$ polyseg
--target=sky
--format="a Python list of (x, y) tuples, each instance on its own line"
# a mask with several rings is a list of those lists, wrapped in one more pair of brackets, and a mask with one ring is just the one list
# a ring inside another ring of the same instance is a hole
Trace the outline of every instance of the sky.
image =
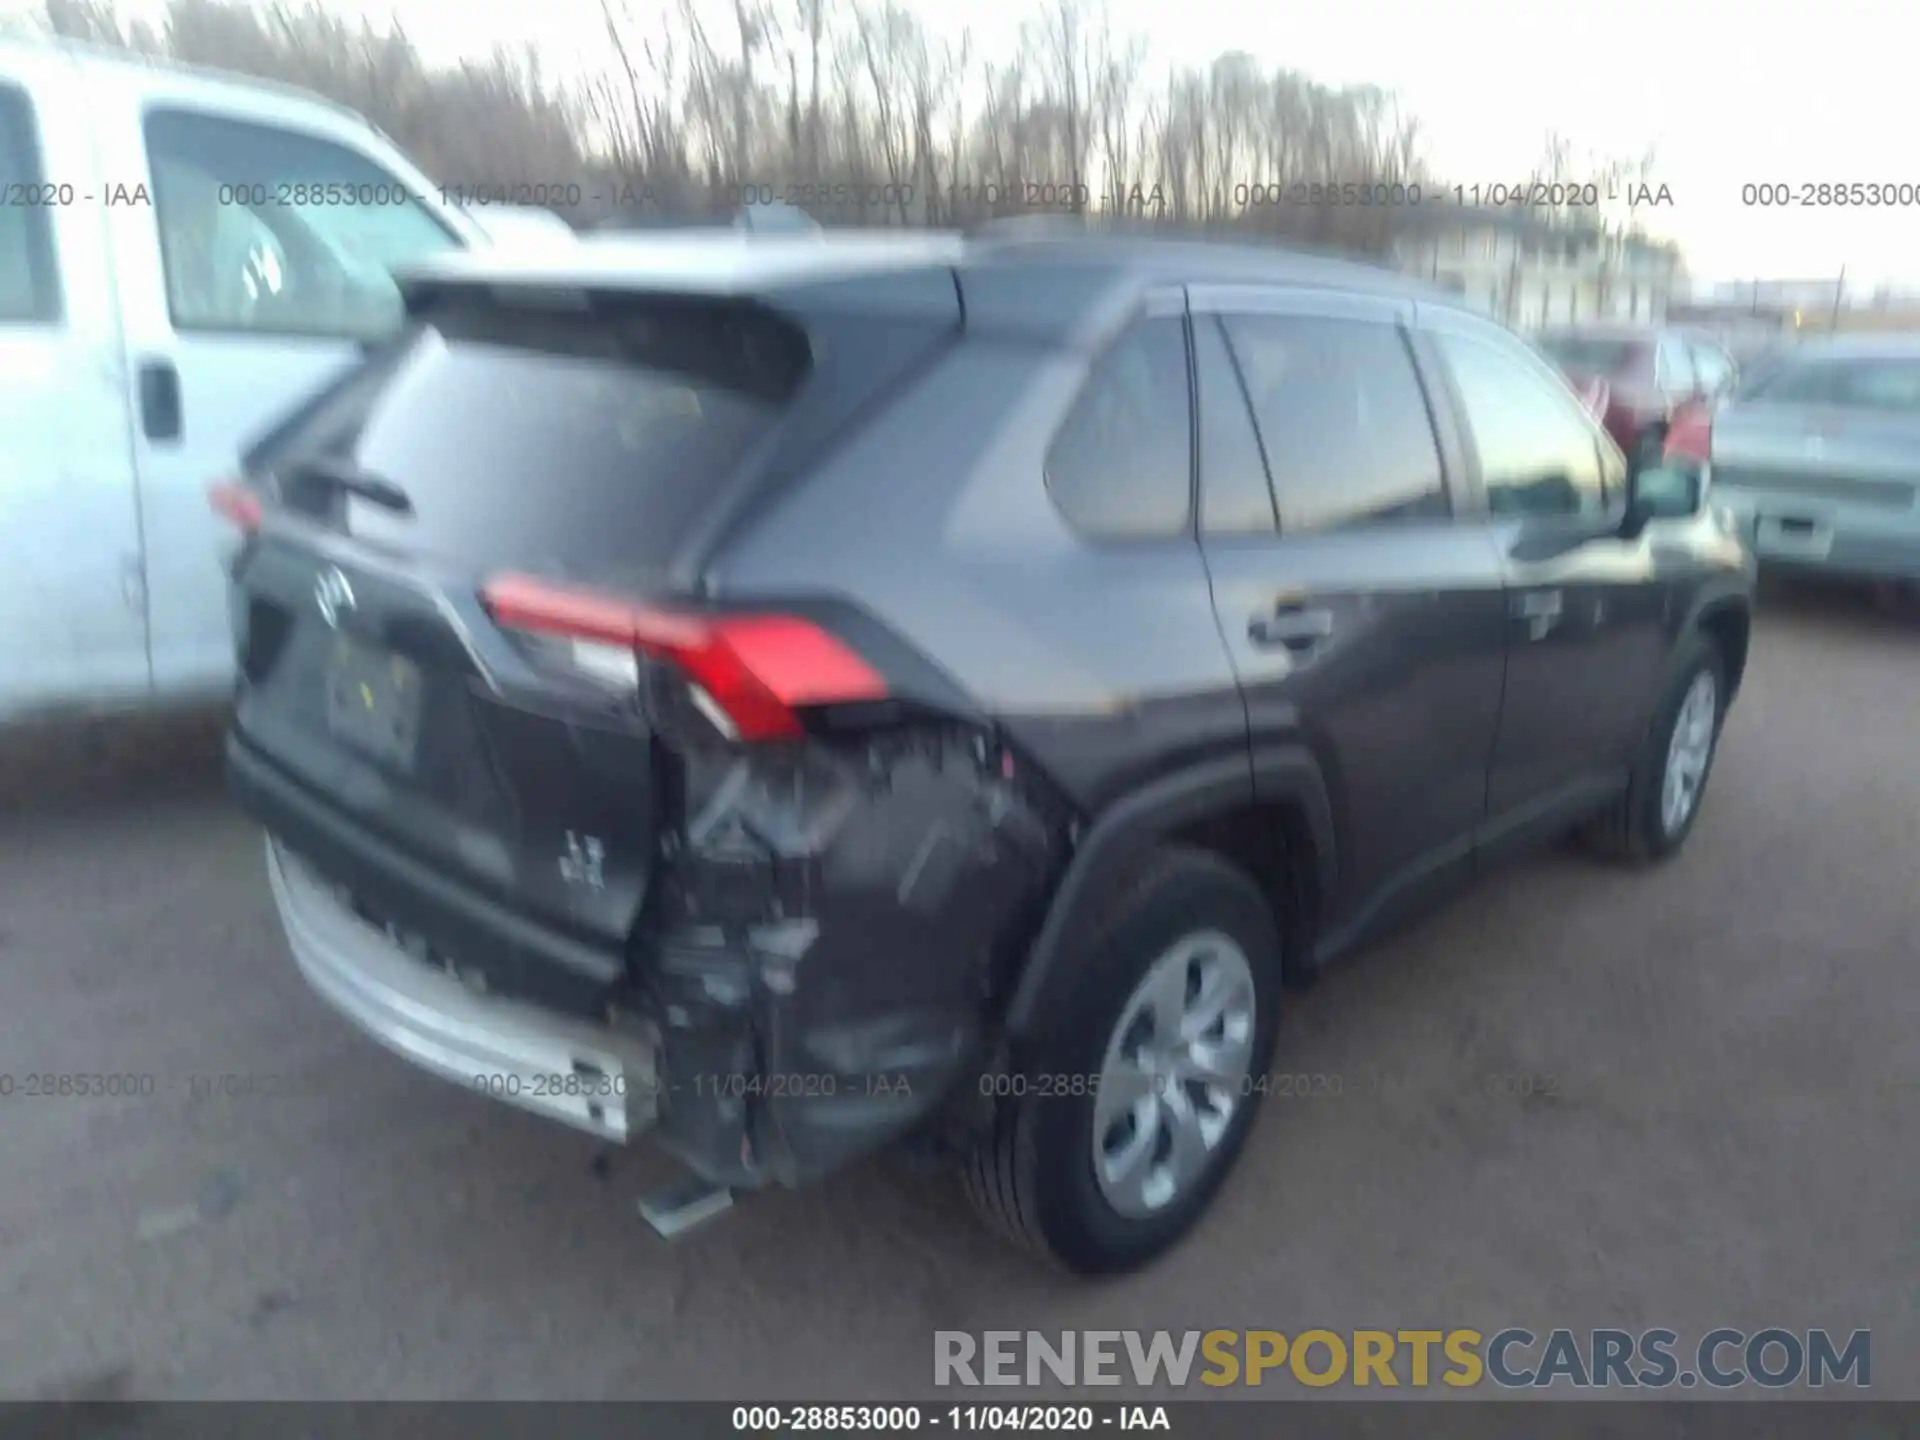
[[(1680, 242), (1691, 274), (1704, 280), (1836, 278), (1844, 267), (1849, 284), (1920, 286), (1920, 81), (1896, 6), (1848, 0), (1805, 6), (1527, 0), (1106, 0), (1114, 28), (1146, 38), (1146, 77), (1236, 49), (1331, 84), (1369, 83), (1398, 92), (1404, 110), (1421, 121), (1425, 157), (1435, 169), (1465, 184), (1512, 184), (1533, 172), (1555, 131), (1581, 156), (1655, 157), (1648, 179), (1672, 198), (1637, 215), (1646, 232)], [(429, 61), (448, 62), (503, 44), (534, 43), (557, 73), (610, 64), (595, 0), (322, 0), (339, 13), (400, 20)], [(1008, 56), (1036, 0), (902, 0), (937, 34), (971, 29), (978, 54)], [(1911, 203), (1903, 208), (1778, 207), (1743, 203), (1743, 186), (1765, 183), (1791, 188), (1824, 181), (1906, 185)], [(674, 0), (629, 0), (642, 23)], [(694, 0), (723, 26), (727, 0)], [(134, 0), (122, 13), (154, 13), (160, 0)]]

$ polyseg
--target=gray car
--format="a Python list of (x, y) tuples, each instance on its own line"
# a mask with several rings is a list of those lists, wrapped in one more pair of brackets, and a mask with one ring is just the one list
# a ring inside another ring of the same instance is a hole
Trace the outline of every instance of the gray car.
[(1763, 563), (1876, 579), (1920, 579), (1920, 339), (1920, 335), (1860, 337), (1808, 343), (1748, 377), (1748, 384), (1714, 414), (1708, 444), (1714, 494), (1737, 518)]
[(233, 789), (271, 835), (267, 871), (295, 958), (321, 996), (424, 1069), (619, 1143), (649, 1131), (698, 1181), (645, 1202), (655, 1228), (674, 1235), (748, 1191), (814, 1181), (896, 1141), (945, 1152), (992, 1221), (1079, 1272), (1129, 1270), (1169, 1247), (1212, 1201), (1270, 1084), (1284, 988), (1506, 858), (1577, 828), (1614, 857), (1657, 861), (1686, 842), (1749, 651), (1751, 560), (1687, 470), (1631, 467), (1556, 371), (1508, 331), (1395, 274), (1281, 251), (1067, 237), (1010, 241), (899, 233), (663, 237), (448, 261), (407, 281), (413, 328), (254, 448), (232, 581), (239, 678), (228, 758)]

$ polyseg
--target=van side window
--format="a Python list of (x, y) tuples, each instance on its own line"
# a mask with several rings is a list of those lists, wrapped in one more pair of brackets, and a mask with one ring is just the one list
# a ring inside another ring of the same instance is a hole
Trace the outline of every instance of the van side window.
[(1192, 439), (1185, 325), (1178, 316), (1140, 320), (1101, 356), (1052, 445), (1046, 463), (1046, 483), (1056, 505), (1075, 528), (1093, 537), (1121, 540), (1173, 537), (1186, 531), (1191, 507)]
[(34, 116), (28, 96), (16, 86), (0, 83), (0, 324), (52, 324), (61, 318), (62, 306), (52, 228), (53, 209), (61, 197), (45, 179)]
[(175, 109), (149, 111), (145, 132), (170, 313), (176, 329), (366, 338), (392, 332), (401, 322), (403, 306), (388, 269), (459, 245), (459, 240), (395, 177), (347, 147), (295, 131)]

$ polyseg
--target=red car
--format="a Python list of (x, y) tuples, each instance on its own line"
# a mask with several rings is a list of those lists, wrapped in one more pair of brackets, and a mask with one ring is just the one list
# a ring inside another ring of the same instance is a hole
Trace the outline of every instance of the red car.
[(1629, 456), (1657, 463), (1676, 415), (1716, 399), (1734, 382), (1737, 366), (1721, 346), (1677, 329), (1660, 327), (1594, 326), (1548, 330), (1536, 336), (1536, 344), (1585, 394), (1622, 450)]

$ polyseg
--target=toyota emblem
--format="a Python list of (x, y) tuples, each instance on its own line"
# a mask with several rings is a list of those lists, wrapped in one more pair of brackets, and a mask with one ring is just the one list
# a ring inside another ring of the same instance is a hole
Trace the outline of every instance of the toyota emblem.
[(345, 574), (337, 567), (329, 567), (320, 574), (316, 581), (314, 594), (317, 606), (323, 618), (330, 627), (338, 628), (340, 616), (354, 607), (355, 599), (352, 588)]

